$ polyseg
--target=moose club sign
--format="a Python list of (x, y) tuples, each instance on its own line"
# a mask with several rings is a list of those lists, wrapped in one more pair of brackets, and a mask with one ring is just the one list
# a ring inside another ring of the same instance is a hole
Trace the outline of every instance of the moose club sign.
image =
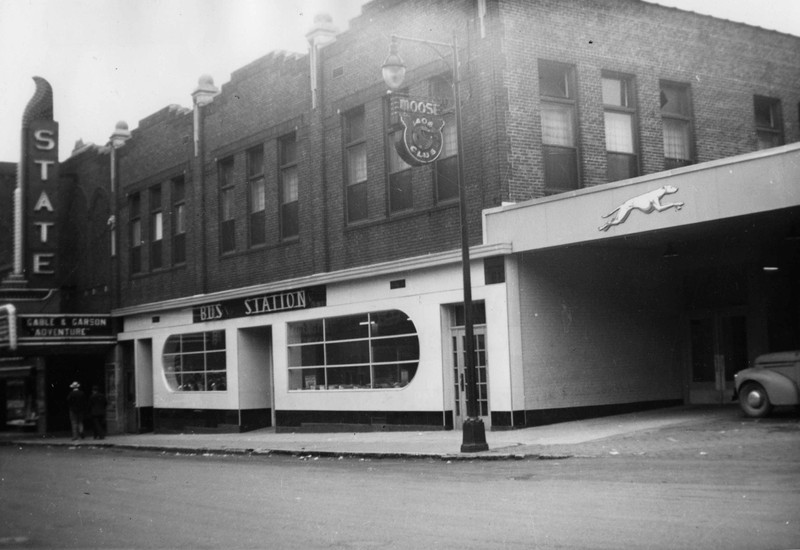
[(436, 161), (441, 153), (443, 141), (443, 129), (445, 121), (441, 114), (443, 105), (429, 99), (418, 99), (400, 96), (393, 96), (391, 102), (391, 110), (394, 121), (401, 126), (401, 131), (395, 133), (395, 148), (398, 154), (404, 161), (413, 166), (419, 166)]

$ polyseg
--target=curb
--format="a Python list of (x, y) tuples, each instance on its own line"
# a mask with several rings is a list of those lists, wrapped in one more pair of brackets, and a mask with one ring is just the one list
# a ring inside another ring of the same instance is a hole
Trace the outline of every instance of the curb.
[(177, 447), (165, 445), (149, 445), (102, 443), (83, 443), (25, 440), (0, 441), (1, 446), (13, 446), (78, 448), (96, 450), (116, 449), (136, 451), (211, 456), (285, 456), (299, 458), (303, 460), (325, 458), (373, 460), (388, 459), (458, 461), (510, 461), (533, 460), (553, 460), (571, 458), (575, 455), (556, 455), (508, 453), (484, 454), (475, 453), (455, 454), (388, 452), (329, 451), (316, 451), (277, 449), (255, 448)]

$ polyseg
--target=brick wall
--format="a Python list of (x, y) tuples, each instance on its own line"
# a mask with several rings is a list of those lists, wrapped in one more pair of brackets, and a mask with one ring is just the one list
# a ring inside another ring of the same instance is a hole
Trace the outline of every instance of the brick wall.
[[(390, 214), (388, 200), (385, 93), (380, 71), (393, 34), (450, 43), (456, 35), (461, 56), (464, 166), (470, 243), (481, 242), (481, 209), (544, 195), (537, 61), (541, 59), (572, 64), (576, 71), (579, 160), (582, 187), (606, 183), (606, 159), (601, 82), (602, 70), (632, 75), (636, 89), (640, 162), (642, 175), (665, 169), (659, 91), (662, 79), (691, 85), (697, 163), (751, 151), (757, 148), (752, 105), (755, 94), (781, 98), (786, 143), (800, 140), (797, 109), (800, 102), (800, 38), (632, 0), (588, 0), (488, 1), (483, 35), (474, 2), (411, 0), (400, 2), (376, 0), (365, 5), (348, 30), (320, 52), (321, 102), (312, 110), (308, 56), (275, 52), (233, 72), (211, 105), (204, 109), (205, 163), (194, 156), (192, 111), (170, 106), (141, 121), (121, 153), (120, 229), (124, 306), (281, 280), (458, 248), (460, 242), (458, 202), (436, 205), (431, 167), (412, 169), (413, 210)], [(343, 113), (362, 105), (365, 111), (368, 170), (368, 218), (362, 222), (346, 223)], [(141, 192), (143, 237), (148, 244), (148, 188), (164, 183), (164, 269), (151, 270), (147, 247), (143, 247), (143, 273), (130, 276), (126, 198), (131, 192)], [(299, 157), (300, 235), (284, 242), (279, 235), (277, 139), (295, 131)], [(247, 235), (248, 201), (245, 167), (247, 149), (264, 146), (267, 196), (267, 244), (250, 248)], [(413, 94), (427, 95), (429, 78), (450, 73), (450, 48), (440, 48), (441, 57), (423, 45), (401, 41), (399, 50), (409, 69), (405, 82)], [(227, 157), (234, 160), (236, 219), (236, 251), (220, 254), (218, 161)], [(186, 264), (170, 266), (171, 203), (168, 180), (185, 175), (189, 221)], [(192, 88), (187, 82), (187, 103)]]

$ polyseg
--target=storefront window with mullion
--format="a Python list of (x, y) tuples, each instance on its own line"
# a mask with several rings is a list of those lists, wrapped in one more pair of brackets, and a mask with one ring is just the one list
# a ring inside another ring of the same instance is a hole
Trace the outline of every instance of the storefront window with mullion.
[(365, 115), (363, 106), (352, 110), (345, 114), (344, 120), (346, 159), (346, 197), (347, 219), (348, 223), (364, 220), (368, 217), (367, 182), (367, 154), (365, 136)]
[(397, 310), (385, 311), (293, 323), (288, 326), (289, 390), (313, 390), (398, 388), (406, 386), (414, 377), (419, 359), (419, 344), (415, 326), (405, 314)]
[(225, 332), (221, 331), (211, 331), (207, 332), (182, 334), (169, 336), (165, 343), (162, 357), (164, 373), (168, 388), (173, 391), (225, 391), (227, 386)]

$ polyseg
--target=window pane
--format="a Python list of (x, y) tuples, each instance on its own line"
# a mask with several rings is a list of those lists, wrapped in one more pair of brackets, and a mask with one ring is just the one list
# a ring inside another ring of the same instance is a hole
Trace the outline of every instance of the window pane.
[(136, 247), (141, 245), (142, 241), (141, 220), (136, 219), (131, 222), (131, 246)]
[(572, 92), (570, 88), (569, 77), (570, 67), (561, 65), (543, 62), (539, 64), (539, 86), (540, 94), (544, 96), (563, 98), (570, 98)]
[(628, 106), (627, 87), (627, 82), (619, 79), (603, 78), (602, 81), (602, 91), (603, 103), (607, 105), (620, 106)]
[(283, 138), (281, 141), (281, 157), (280, 161), (282, 165), (297, 162), (297, 143), (294, 135)]
[(607, 158), (607, 162), (608, 180), (609, 182), (632, 178), (638, 175), (637, 157), (634, 155), (615, 153), (608, 153)]
[(185, 232), (181, 234), (177, 235), (173, 238), (173, 263), (182, 263), (186, 261), (186, 237)]
[(186, 232), (185, 217), (186, 209), (184, 204), (179, 204), (175, 206), (173, 213), (173, 230), (174, 234), (181, 234)]
[(347, 143), (359, 140), (364, 139), (365, 135), (364, 129), (365, 125), (365, 119), (363, 110), (358, 109), (347, 114), (346, 125), (346, 139)]
[(353, 184), (367, 180), (367, 165), (366, 144), (361, 144), (349, 148), (347, 152), (348, 156), (348, 183)]
[(299, 234), (299, 207), (298, 202), (295, 202), (283, 205), (281, 211), (281, 234), (282, 238), (294, 237)]
[(152, 221), (152, 233), (151, 237), (153, 241), (157, 241), (163, 239), (163, 212), (157, 212), (153, 214)]
[(318, 319), (289, 324), (288, 337), (288, 344), (312, 342), (319, 342), (323, 341), (323, 323), (322, 319)]
[(688, 117), (690, 114), (689, 109), (688, 94), (685, 88), (673, 86), (662, 86), (660, 97), (661, 101), (661, 107), (662, 113), (678, 115)]
[(687, 121), (664, 118), (663, 120), (664, 136), (664, 153), (666, 158), (672, 159), (691, 160), (690, 143), (690, 126)]
[(289, 390), (315, 389), (325, 389), (325, 368), (317, 368), (315, 369), (289, 369)]
[(260, 177), (259, 179), (253, 180), (250, 184), (250, 212), (257, 212), (265, 210), (265, 181)]
[(442, 131), (443, 133), (443, 141), (441, 157), (448, 157), (457, 154), (457, 128), (454, 116), (450, 115), (445, 117), (445, 124)]
[(288, 363), (290, 367), (309, 366), (321, 366), (325, 364), (324, 344), (307, 344), (305, 345), (291, 346), (288, 350), (289, 354)]
[(233, 219), (222, 223), (221, 226), (221, 247), (223, 251), (230, 251), (235, 249), (235, 223)]
[(419, 359), (419, 345), (417, 335), (405, 337), (395, 337), (383, 339), (376, 339), (372, 340), (372, 361), (376, 363), (386, 362), (407, 361), (414, 361)]
[(365, 340), (349, 341), (334, 343), (329, 343), (325, 345), (326, 363), (329, 365), (340, 365), (364, 363), (369, 363), (370, 359), (369, 352), (369, 343), (366, 339)]
[(570, 105), (566, 105), (550, 103), (542, 103), (541, 108), (542, 130), (542, 137), (544, 145), (554, 145), (570, 147), (575, 146), (574, 127), (573, 118), (574, 108)]
[(396, 132), (390, 137), (389, 156), (389, 172), (392, 173), (410, 169), (412, 167), (403, 160), (397, 152), (394, 145), (396, 139), (400, 138), (396, 135), (400, 132)]
[(247, 154), (247, 164), (248, 178), (250, 178), (263, 174), (264, 170), (263, 163), (264, 165), (264, 158), (263, 147), (259, 146), (259, 147), (249, 150)]
[(358, 184), (348, 186), (347, 191), (347, 197), (348, 219), (351, 222), (367, 218), (367, 186), (366, 181)]
[(389, 179), (390, 191), (390, 208), (392, 212), (396, 212), (413, 208), (412, 174), (410, 169), (402, 172), (391, 174)]
[(373, 338), (383, 336), (416, 334), (416, 329), (414, 324), (404, 312), (397, 310), (389, 310), (391, 311), (378, 312), (370, 314), (370, 334)]
[(605, 127), (606, 147), (608, 151), (634, 154), (633, 119), (633, 114), (612, 112), (605, 112)]
[(437, 161), (436, 167), (436, 183), (437, 201), (441, 202), (449, 200), (457, 199), (459, 195), (458, 180), (458, 168), (457, 164), (458, 160), (457, 156)]
[(223, 189), (221, 193), (221, 215), (223, 221), (232, 220), (234, 217), (233, 188), (229, 188), (227, 189)]
[(405, 387), (413, 378), (417, 369), (417, 363), (378, 365), (373, 367), (374, 377), (373, 388), (380, 388)]
[(556, 147), (548, 147), (544, 147), (545, 175), (546, 186), (550, 189), (557, 190), (570, 190), (578, 188), (577, 153), (575, 149)]
[(296, 201), (298, 200), (298, 172), (296, 166), (282, 171), (282, 201), (284, 204)]
[(368, 319), (367, 315), (354, 315), (341, 317), (329, 318), (325, 320), (325, 331), (326, 341), (362, 338), (368, 337)]
[(219, 163), (219, 183), (220, 187), (225, 187), (233, 183), (233, 160), (227, 160)]
[(370, 367), (366, 365), (364, 366), (327, 368), (327, 375), (328, 389), (371, 388), (370, 377)]

